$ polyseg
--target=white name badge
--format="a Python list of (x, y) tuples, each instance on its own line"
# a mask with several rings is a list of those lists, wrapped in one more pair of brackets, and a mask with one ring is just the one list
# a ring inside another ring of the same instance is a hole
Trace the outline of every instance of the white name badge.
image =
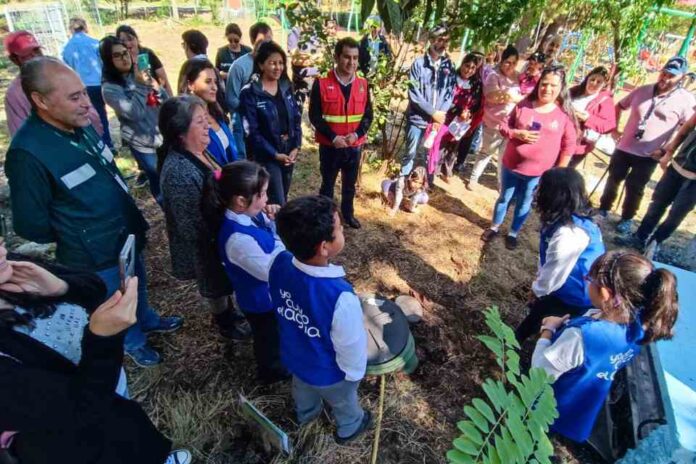
[(68, 189), (72, 189), (77, 186), (83, 183), (91, 178), (96, 175), (96, 171), (89, 164), (85, 163), (80, 167), (69, 173), (61, 177), (61, 181), (65, 184)]
[(104, 145), (101, 152), (101, 156), (108, 162), (110, 163), (114, 160), (114, 156), (112, 152), (108, 146)]

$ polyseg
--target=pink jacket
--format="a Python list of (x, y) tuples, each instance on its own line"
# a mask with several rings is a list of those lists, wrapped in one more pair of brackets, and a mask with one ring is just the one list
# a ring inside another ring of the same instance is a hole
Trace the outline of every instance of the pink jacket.
[[(587, 105), (586, 110), (589, 114), (589, 118), (585, 122), (580, 124), (581, 130), (590, 129), (601, 134), (606, 134), (611, 132), (617, 127), (615, 104), (611, 92), (605, 90), (601, 92)], [(581, 131), (576, 148), (575, 155), (584, 155), (590, 152), (594, 149), (594, 143), (588, 142), (583, 139)]]
[[(31, 105), (22, 89), (20, 77), (18, 75), (9, 85), (5, 97), (5, 108), (7, 123), (11, 139), (22, 125), (29, 115), (31, 111)], [(94, 128), (100, 136), (103, 134), (103, 127), (97, 112), (92, 106), (89, 114), (89, 118)]]

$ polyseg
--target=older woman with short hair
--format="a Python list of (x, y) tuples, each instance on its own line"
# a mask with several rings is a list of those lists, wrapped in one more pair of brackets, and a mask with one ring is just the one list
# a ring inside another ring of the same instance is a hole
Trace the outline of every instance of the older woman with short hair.
[(205, 178), (222, 167), (206, 148), (210, 142), (207, 104), (197, 96), (185, 95), (166, 100), (160, 111), (159, 126), (164, 142), (158, 150), (158, 166), (172, 266), (172, 274), (180, 280), (196, 280), (199, 292), (219, 329), (222, 336), (235, 339), (245, 338), (250, 334), (243, 324), (243, 317), (234, 311), (231, 299), (233, 290), (219, 260), (215, 246), (216, 233), (207, 230), (203, 221), (200, 207), (202, 190)]

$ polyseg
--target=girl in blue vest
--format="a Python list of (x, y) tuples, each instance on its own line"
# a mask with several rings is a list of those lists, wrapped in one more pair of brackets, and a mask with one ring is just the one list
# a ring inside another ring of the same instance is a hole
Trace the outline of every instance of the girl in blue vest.
[(640, 351), (640, 345), (671, 338), (678, 311), (675, 275), (665, 269), (656, 269), (650, 261), (635, 251), (616, 250), (603, 254), (593, 263), (588, 276), (590, 297), (594, 308), (581, 317), (570, 319), (568, 314), (562, 317), (550, 316), (544, 319), (540, 335), (532, 359), (532, 367), (542, 368), (556, 380), (553, 385), (559, 416), (550, 429), (576, 442), (583, 442), (589, 438), (596, 418), (608, 394), (616, 372), (627, 364)]
[(207, 103), (210, 142), (206, 149), (221, 166), (240, 159), (229, 124), (230, 122), (217, 100), (217, 77), (213, 64), (206, 59), (198, 58), (193, 58), (186, 61), (182, 67), (179, 79), (179, 94), (192, 94), (197, 96)]
[(258, 164), (248, 161), (236, 161), (225, 166), (207, 179), (203, 192), (202, 209), (210, 230), (218, 230), (218, 251), (226, 272), (235, 290), (236, 299), (252, 330), (258, 378), (261, 383), (268, 384), (288, 378), (287, 371), (280, 365), (278, 331), (268, 286), (268, 273), (271, 264), (276, 255), (285, 249), (275, 232), (274, 217), (280, 206), (267, 204), (268, 172)]
[(565, 314), (579, 316), (592, 307), (588, 291), (589, 284), (584, 279), (595, 259), (605, 251), (600, 228), (592, 221), (590, 204), (586, 193), (584, 180), (578, 172), (570, 168), (554, 168), (542, 174), (537, 193), (537, 207), (542, 225), (540, 236), (540, 265), (537, 276), (532, 285), (529, 305), (529, 314), (517, 328), (516, 335), (518, 341), (522, 342), (538, 331), (543, 318), (547, 316), (561, 316)]

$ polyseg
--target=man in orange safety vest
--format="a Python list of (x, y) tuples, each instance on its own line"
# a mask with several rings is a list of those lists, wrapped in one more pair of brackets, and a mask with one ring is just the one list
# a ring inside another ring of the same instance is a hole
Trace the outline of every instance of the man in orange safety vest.
[(373, 119), (367, 79), (356, 75), (359, 57), (359, 44), (351, 37), (341, 38), (336, 44), (334, 54), (336, 65), (326, 76), (315, 80), (310, 94), (309, 119), (315, 129), (315, 139), (319, 145), (320, 161), (320, 171), (323, 178), (319, 194), (333, 198), (335, 181), (340, 171), (342, 177), (341, 208), (344, 224), (357, 229), (361, 227), (360, 222), (355, 218), (353, 204), (356, 183), (360, 167), (361, 148)]

